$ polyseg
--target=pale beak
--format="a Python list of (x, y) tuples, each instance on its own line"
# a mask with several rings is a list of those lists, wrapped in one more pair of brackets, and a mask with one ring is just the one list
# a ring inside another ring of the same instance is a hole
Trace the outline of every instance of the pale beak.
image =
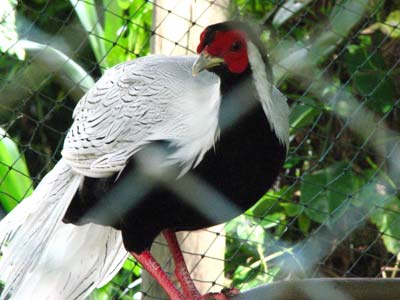
[(192, 67), (192, 75), (195, 76), (199, 74), (202, 71), (221, 64), (224, 62), (224, 59), (219, 57), (213, 56), (204, 51), (202, 52), (201, 52), (197, 59), (195, 61)]

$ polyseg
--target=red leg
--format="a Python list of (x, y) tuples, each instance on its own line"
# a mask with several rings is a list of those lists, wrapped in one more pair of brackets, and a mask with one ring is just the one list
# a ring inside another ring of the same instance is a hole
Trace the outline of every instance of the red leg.
[(132, 252), (129, 253), (139, 262), (162, 287), (170, 298), (170, 300), (186, 300), (181, 293), (173, 284), (159, 264), (154, 258), (149, 251), (145, 251), (139, 254)]
[(194, 283), (187, 268), (186, 264), (184, 260), (183, 255), (176, 237), (176, 234), (170, 230), (164, 230), (163, 234), (167, 242), (171, 252), (174, 261), (175, 267), (175, 274), (177, 278), (180, 283), (183, 293), (186, 298), (195, 300), (196, 299), (200, 299), (201, 296)]

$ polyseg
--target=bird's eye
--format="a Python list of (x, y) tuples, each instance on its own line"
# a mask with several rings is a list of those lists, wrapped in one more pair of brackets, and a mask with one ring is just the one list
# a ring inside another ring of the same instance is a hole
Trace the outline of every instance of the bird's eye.
[(230, 50), (234, 52), (237, 52), (241, 50), (243, 46), (242, 42), (238, 41), (236, 41), (231, 45)]

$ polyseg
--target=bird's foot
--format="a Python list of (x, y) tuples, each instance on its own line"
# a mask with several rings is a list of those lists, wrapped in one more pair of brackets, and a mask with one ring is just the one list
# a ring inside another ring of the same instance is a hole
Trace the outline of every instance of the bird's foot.
[(227, 298), (225, 294), (221, 293), (208, 293), (204, 295), (198, 300), (229, 300), (229, 298)]
[(221, 293), (225, 294), (228, 298), (232, 298), (238, 296), (240, 294), (240, 290), (237, 288), (226, 288), (222, 289)]
[(201, 296), (199, 300), (234, 300), (240, 294), (240, 290), (236, 288), (225, 288), (219, 293), (209, 293), (202, 296)]

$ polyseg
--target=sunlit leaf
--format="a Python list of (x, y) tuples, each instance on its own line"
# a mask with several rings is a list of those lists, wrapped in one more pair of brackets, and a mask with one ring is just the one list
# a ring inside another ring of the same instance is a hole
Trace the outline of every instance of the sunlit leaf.
[(104, 7), (108, 8), (104, 11), (104, 40), (106, 44), (112, 46), (109, 50), (106, 59), (109, 65), (114, 65), (121, 62), (133, 59), (137, 57), (149, 53), (150, 47), (149, 41), (152, 21), (152, 4), (145, 0), (133, 1), (125, 1), (103, 0)]
[(388, 34), (393, 38), (400, 38), (400, 10), (394, 10), (396, 11), (392, 11), (387, 17), (385, 21), (382, 25), (387, 34)]
[(24, 157), (19, 151), (17, 146), (12, 139), (7, 136), (4, 130), (0, 128), (0, 202), (4, 210), (8, 212), (14, 208), (21, 200), (30, 195), (33, 189), (32, 187), (32, 183)]
[(364, 30), (363, 31), (364, 34), (369, 34), (373, 33), (377, 30), (379, 30), (392, 38), (397, 39), (395, 38), (400, 38), (400, 10), (394, 10), (389, 14), (384, 22), (378, 22), (373, 24)]

